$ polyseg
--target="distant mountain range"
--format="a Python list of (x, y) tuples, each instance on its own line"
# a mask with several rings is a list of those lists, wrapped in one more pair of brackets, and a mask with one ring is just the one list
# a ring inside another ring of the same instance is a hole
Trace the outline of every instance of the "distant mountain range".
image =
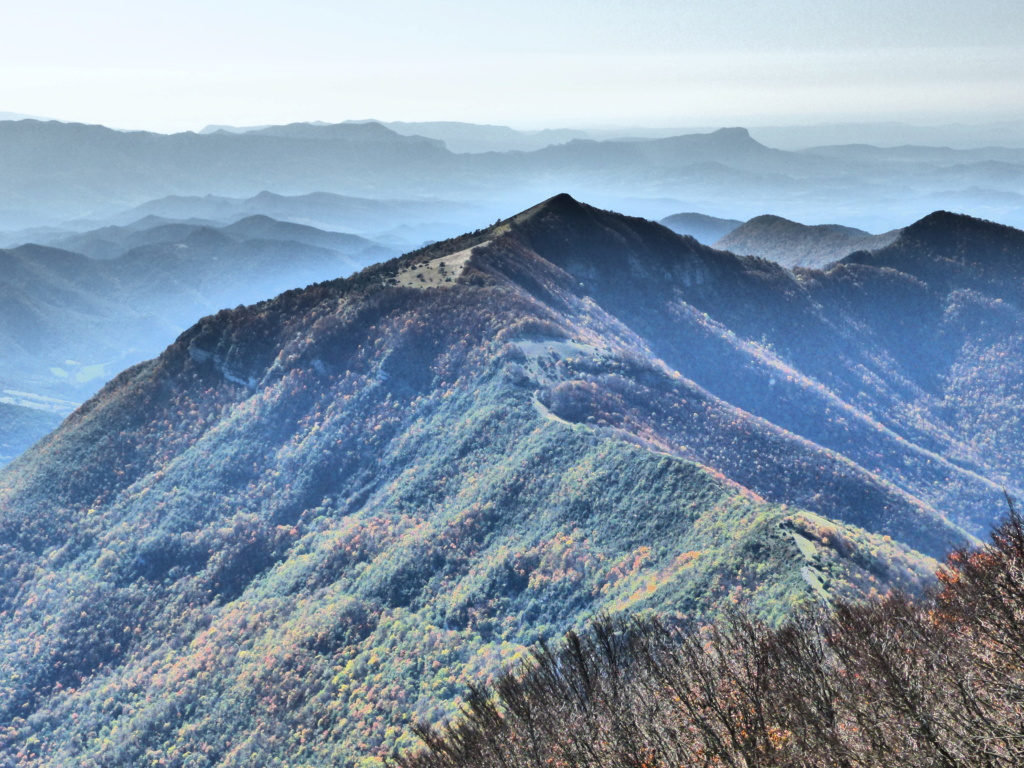
[(383, 125), (401, 135), (418, 135), (443, 141), (449, 150), (456, 153), (504, 152), (513, 151), (535, 151), (552, 145), (565, 143), (573, 140), (590, 138), (587, 132), (573, 129), (547, 129), (531, 131), (514, 130), (505, 126), (475, 124), (460, 122), (394, 122), (380, 121)]
[(187, 197), (173, 196), (152, 200), (113, 216), (111, 223), (129, 224), (149, 215), (177, 220), (198, 219), (230, 224), (249, 216), (264, 216), (323, 229), (357, 234), (387, 243), (396, 242), (411, 250), (428, 240), (445, 239), (460, 233), (462, 222), (476, 220), (480, 223), (487, 221), (489, 210), (478, 205), (437, 200), (397, 200), (358, 198), (321, 192), (292, 196), (286, 196), (264, 191), (250, 198), (232, 198), (209, 195)]
[[(882, 147), (922, 146), (961, 149), (976, 149), (982, 147), (1024, 147), (1024, 121), (1003, 121), (976, 125), (957, 124), (924, 126), (898, 122), (829, 124), (751, 127), (752, 134), (759, 141), (773, 147), (792, 151), (824, 146), (866, 144)], [(713, 131), (712, 127), (682, 126), (671, 128), (652, 128), (639, 126), (580, 130), (576, 129), (516, 130), (506, 126), (482, 125), (460, 122), (397, 122), (362, 120), (353, 123), (378, 122), (402, 135), (419, 135), (440, 140), (453, 152), (530, 151), (575, 139), (616, 140), (625, 138), (648, 139)], [(199, 133), (212, 133), (220, 130), (240, 133), (270, 126), (245, 127), (209, 125)]]
[(215, 232), (224, 236), (223, 243), (263, 241), (294, 244), (325, 249), (356, 258), (365, 263), (379, 260), (393, 254), (377, 243), (353, 234), (325, 231), (309, 226), (276, 220), (264, 215), (249, 216), (224, 226), (218, 226), (215, 222), (200, 220), (176, 221), (151, 215), (140, 219), (127, 226), (110, 226), (86, 232), (42, 241), (51, 247), (75, 251), (97, 259), (114, 258), (137, 248), (154, 245), (184, 243), (205, 236), (215, 242)]
[(758, 140), (779, 148), (797, 150), (830, 145), (868, 144), (883, 147), (903, 147), (912, 146), (947, 147), (957, 149), (975, 149), (981, 147), (1024, 147), (1024, 121), (1003, 121), (976, 125), (956, 124), (925, 126), (898, 122), (821, 124), (817, 125), (759, 127), (750, 129)]
[[(202, 316), (230, 306), (254, 302), (293, 287), (347, 275), (367, 265), (394, 255), (389, 249), (360, 237), (254, 216), (223, 226), (147, 218), (125, 227), (111, 227), (58, 238), (49, 246), (29, 244), (0, 252), (0, 353), (5, 364), (0, 372), (0, 401), (63, 416), (124, 367), (151, 357)], [(7, 460), (55, 426), (54, 416), (32, 418), (23, 413), (6, 423)]]
[[(469, 153), (523, 151), (534, 151), (555, 144), (564, 143), (571, 140), (591, 138), (586, 131), (569, 129), (546, 129), (531, 131), (516, 130), (506, 126), (486, 125), (452, 121), (417, 122), (370, 120), (348, 120), (343, 124), (360, 124), (378, 123), (402, 136), (420, 136), (442, 141), (449, 150), (456, 153)], [(242, 126), (208, 125), (198, 133), (207, 134), (220, 132), (233, 133), (247, 133), (266, 129), (273, 126)], [(315, 121), (309, 125), (322, 126), (329, 124)]]
[[(72, 219), (104, 220), (152, 200), (169, 196), (212, 196), (247, 199), (265, 191), (292, 198), (318, 192), (377, 199), (446, 199), (492, 213), (513, 208), (563, 189), (632, 213), (656, 219), (681, 210), (697, 210), (713, 216), (747, 218), (767, 210), (795, 221), (834, 220), (871, 231), (885, 231), (940, 207), (963, 210), (1011, 224), (1024, 225), (1024, 148), (980, 149), (833, 147), (784, 152), (757, 142), (742, 128), (654, 139), (629, 138), (599, 141), (562, 134), (511, 134), (499, 127), (438, 124), (394, 126), (403, 131), (423, 130), (448, 139), (402, 134), (378, 123), (310, 124), (265, 127), (240, 133), (160, 134), (115, 131), (98, 126), (23, 120), (0, 122), (0, 230), (61, 225)], [(499, 134), (531, 146), (558, 142), (527, 151), (453, 152), (445, 143), (461, 132), (469, 141), (498, 141)], [(468, 216), (456, 222), (464, 229), (480, 227), (479, 216)]]
[(701, 243), (742, 255), (751, 255), (771, 260), (788, 268), (801, 267), (822, 268), (860, 250), (875, 250), (891, 244), (899, 235), (899, 229), (878, 236), (855, 228), (838, 225), (805, 225), (772, 215), (760, 215), (745, 222), (729, 219), (721, 219), (696, 213), (682, 213), (667, 217), (659, 222), (676, 233), (693, 237)]
[(249, 196), (269, 188), (284, 195), (304, 194), (318, 190), (339, 191), (338, 187), (355, 187), (376, 193), (401, 186), (421, 189), (450, 155), (439, 142), (417, 137), (402, 137), (377, 124), (337, 126), (278, 126), (239, 135), (158, 134), (115, 131), (98, 126), (25, 120), (0, 123), (0, 142), (7, 150), (0, 158), (3, 184), (0, 188), (0, 205), (8, 222), (21, 219), (30, 225), (80, 217), (102, 217), (161, 196), (203, 194)]
[[(487, 680), (537, 639), (551, 638), (597, 614), (649, 610), (669, 618), (703, 620), (736, 603), (774, 623), (800, 606), (900, 587), (915, 593), (930, 583), (936, 556), (986, 530), (1005, 508), (1001, 489), (1020, 494), (1024, 400), (1024, 232), (961, 215), (936, 212), (902, 229), (890, 244), (844, 258), (827, 270), (787, 270), (766, 260), (717, 251), (647, 220), (602, 211), (562, 194), (493, 225), (331, 281), (207, 317), (179, 336), (159, 357), (123, 372), (48, 437), (0, 472), (0, 754), (17, 755), (22, 766), (140, 765), (159, 754), (187, 764), (363, 765), (413, 744), (410, 721), (441, 722), (471, 686)], [(736, 133), (690, 141), (686, 152), (710, 154), (719, 140), (766, 153)], [(67, 274), (84, 257), (45, 252)], [(549, 152), (589, 154), (595, 147), (570, 144)], [(200, 227), (199, 242), (228, 237)], [(674, 144), (639, 149), (656, 157)]]

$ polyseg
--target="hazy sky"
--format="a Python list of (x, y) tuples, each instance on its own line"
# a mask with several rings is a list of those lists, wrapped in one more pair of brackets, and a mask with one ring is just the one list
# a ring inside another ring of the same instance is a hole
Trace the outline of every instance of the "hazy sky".
[(240, 125), (372, 117), (393, 120), (459, 120), (508, 124), (519, 127), (656, 125), (711, 126), (900, 119), (922, 123), (1024, 118), (1024, 3), (1019, 0), (619, 0), (522, 0), (501, 3), (484, 0), (364, 0), (174, 0), (36, 0), (5, 3), (0, 25), (0, 111), (163, 131), (197, 129), (211, 122)]

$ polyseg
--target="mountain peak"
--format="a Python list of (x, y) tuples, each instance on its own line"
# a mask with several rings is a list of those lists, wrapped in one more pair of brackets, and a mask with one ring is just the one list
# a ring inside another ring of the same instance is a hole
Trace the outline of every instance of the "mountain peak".
[(983, 219), (944, 210), (938, 210), (929, 214), (902, 230), (907, 235), (920, 235), (931, 232), (941, 231), (947, 233), (951, 231), (968, 229), (974, 231), (982, 231), (986, 230), (995, 231), (1014, 231), (1013, 228)]
[(893, 233), (874, 235), (862, 230), (835, 224), (806, 225), (775, 215), (765, 214), (753, 218), (737, 227), (715, 243), (715, 247), (738, 253), (766, 258), (789, 268), (796, 267), (822, 268), (855, 252), (875, 250), (889, 245), (897, 236)]
[[(571, 276), (573, 285), (588, 292), (607, 286), (642, 285), (648, 280), (666, 279), (680, 270), (686, 271), (711, 252), (695, 241), (682, 238), (664, 226), (648, 220), (590, 206), (563, 192), (513, 217), (493, 232), (496, 237), (506, 233), (527, 249)], [(518, 273), (521, 264), (512, 269)]]
[(578, 201), (567, 193), (560, 193), (514, 216), (513, 221), (517, 223), (523, 222), (533, 217), (548, 214), (560, 215), (573, 214), (578, 214), (591, 207)]
[(898, 243), (925, 247), (934, 254), (959, 261), (967, 259), (972, 261), (985, 252), (1005, 251), (1009, 248), (1019, 252), (1024, 250), (1024, 232), (1005, 225), (967, 215), (940, 210), (930, 214), (902, 230)]
[[(156, 359), (128, 370), (0, 476), (0, 658), (6, 681), (0, 691), (3, 748), (26, 768), (60, 764), (141, 764), (154, 754), (210, 755), (209, 762), (291, 763), (365, 765), (406, 744), (402, 726), (425, 712), (440, 721), (475, 675), (497, 674), (507, 650), (568, 629), (604, 611), (649, 610), (700, 621), (736, 601), (773, 621), (801, 603), (922, 584), (933, 566), (924, 556), (962, 538), (948, 519), (986, 522), (1002, 478), (1020, 459), (982, 427), (1000, 474), (963, 450), (942, 391), (925, 398), (919, 385), (892, 384), (874, 371), (941, 381), (952, 362), (921, 344), (940, 334), (942, 310), (921, 317), (886, 296), (865, 303), (861, 284), (825, 274), (802, 282), (781, 268), (709, 249), (649, 221), (592, 208), (563, 193), (491, 228), (433, 245), (357, 274), (203, 318)], [(972, 398), (1004, 401), (1009, 366), (968, 381)], [(988, 361), (1001, 345), (970, 353)], [(1003, 422), (1001, 410), (973, 421)]]
[(895, 231), (899, 234), (889, 246), (876, 251), (850, 254), (843, 262), (893, 268), (938, 284), (967, 280), (976, 285), (985, 285), (999, 295), (1015, 281), (1024, 268), (1024, 231), (967, 215), (940, 210), (930, 214), (904, 229)]

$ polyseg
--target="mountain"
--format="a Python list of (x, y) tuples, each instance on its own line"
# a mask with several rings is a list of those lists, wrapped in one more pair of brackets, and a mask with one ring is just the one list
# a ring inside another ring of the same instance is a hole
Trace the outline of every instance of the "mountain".
[(993, 532), (988, 547), (951, 554), (935, 594), (916, 601), (899, 592), (878, 600), (843, 602), (772, 629), (740, 613), (702, 629), (674, 627), (654, 618), (597, 621), (584, 633), (569, 632), (559, 645), (534, 648), (527, 660), (489, 686), (477, 687), (455, 721), (440, 728), (428, 722), (413, 726), (424, 741), (421, 751), (393, 760), (401, 768), (534, 768), (540, 755), (557, 755), (561, 765), (612, 768), (624, 766), (741, 765), (781, 768), (797, 765), (893, 765), (922, 768), (943, 764), (1013, 768), (1024, 763), (1024, 747), (1018, 738), (1018, 694), (1024, 686), (1024, 654), (1018, 617), (1024, 609), (1024, 594), (1006, 587), (1024, 567), (1024, 522), (1011, 504), (1009, 518)]
[(1024, 146), (994, 146), (965, 149), (954, 149), (942, 146), (905, 145), (892, 147), (882, 147), (861, 143), (839, 145), (819, 146), (804, 150), (802, 154), (861, 162), (878, 162), (897, 161), (906, 165), (916, 163), (940, 173), (952, 171), (960, 173), (968, 172), (986, 164), (1003, 164), (1003, 170), (1012, 172), (1015, 178), (1019, 171), (1017, 167), (1024, 158)]
[(586, 169), (597, 172), (614, 173), (621, 167), (651, 166), (670, 172), (690, 167), (713, 167), (718, 164), (740, 172), (771, 173), (822, 166), (827, 161), (808, 156), (774, 150), (755, 141), (745, 128), (724, 128), (705, 134), (694, 134), (660, 139), (595, 141), (579, 139), (530, 153), (526, 160), (534, 164), (541, 163), (560, 169)]
[[(423, 137), (443, 142), (447, 149), (456, 153), (469, 153), (517, 151), (531, 151), (576, 139), (587, 138), (587, 132), (570, 129), (547, 129), (528, 131), (516, 130), (506, 126), (486, 125), (452, 121), (412, 122), (368, 120), (348, 120), (343, 124), (379, 124), (400, 135)], [(266, 129), (272, 126), (238, 127), (234, 126), (208, 125), (198, 133), (207, 134), (222, 131), (233, 133), (244, 133)], [(328, 124), (314, 121), (308, 125), (321, 126)]]
[(27, 119), (44, 121), (48, 118), (44, 118), (17, 113), (7, 112), (0, 112), (0, 121), (14, 121)]
[(437, 188), (438, 184), (424, 184), (450, 165), (450, 155), (441, 143), (420, 137), (403, 137), (377, 124), (324, 126), (304, 124), (271, 127), (242, 134), (161, 134), (115, 131), (101, 126), (24, 120), (0, 122), (0, 143), (8, 149), (0, 158), (0, 211), (6, 212), (0, 221), (21, 220), (29, 226), (85, 216), (98, 217), (160, 196), (206, 194), (250, 197), (269, 187), (284, 195), (306, 194), (319, 189), (329, 191)]
[[(402, 134), (378, 123), (296, 124), (233, 132), (162, 134), (116, 131), (99, 126), (25, 120), (0, 123), (0, 231), (68, 225), (79, 220), (127, 225), (131, 220), (109, 221), (126, 210), (163, 197), (251, 198), (265, 191), (288, 198), (318, 193), (383, 200), (444, 199), (485, 212), (514, 210), (562, 190), (649, 216), (690, 209), (744, 220), (767, 209), (793, 220), (832, 220), (841, 211), (843, 224), (873, 231), (889, 230), (938, 208), (953, 208), (1022, 226), (1020, 201), (1024, 183), (1024, 155), (1020, 149), (949, 150), (938, 148), (821, 147), (795, 152), (765, 146), (740, 127), (663, 138), (577, 139), (525, 151), (452, 152), (440, 139)], [(242, 215), (262, 214), (324, 228), (323, 221), (293, 219), (268, 210), (250, 210)], [(477, 218), (445, 218), (436, 221), (458, 224), (460, 232), (480, 225)], [(419, 242), (437, 237), (413, 235), (402, 240)], [(212, 218), (207, 213), (167, 218)], [(360, 229), (353, 232), (374, 237), (381, 232)]]
[(743, 222), (731, 219), (723, 219), (696, 213), (679, 213), (664, 218), (659, 222), (664, 226), (679, 234), (691, 236), (705, 245), (711, 245), (740, 226)]
[(883, 148), (914, 146), (947, 147), (958, 149), (969, 149), (989, 147), (1024, 147), (1024, 121), (1005, 121), (996, 123), (971, 125), (956, 124), (939, 126), (922, 126), (896, 122), (872, 123), (825, 124), (801, 126), (765, 126), (751, 129), (755, 138), (774, 147), (793, 150), (825, 146), (868, 144)]
[(875, 250), (891, 244), (899, 235), (898, 231), (875, 235), (858, 229), (836, 225), (822, 225), (808, 226), (776, 216), (762, 214), (733, 229), (715, 242), (715, 247), (737, 253), (756, 256), (774, 261), (788, 267), (822, 267), (861, 250)]
[(56, 428), (61, 422), (61, 416), (50, 411), (17, 404), (7, 401), (14, 400), (16, 395), (5, 392), (0, 399), (0, 466), (9, 462), (26, 450), (41, 437)]
[(414, 122), (379, 121), (382, 125), (401, 135), (418, 135), (442, 141), (449, 150), (456, 153), (504, 152), (513, 151), (535, 151), (552, 145), (565, 143), (572, 140), (588, 138), (586, 131), (567, 129), (548, 129), (529, 131), (516, 130), (506, 126), (484, 125), (450, 121)]
[[(57, 239), (58, 248), (31, 244), (0, 251), (0, 354), (5, 363), (0, 375), (0, 390), (19, 392), (13, 403), (49, 407), (64, 416), (121, 369), (156, 354), (197, 319), (220, 308), (256, 301), (292, 287), (347, 275), (393, 252), (364, 238), (254, 216), (224, 227), (150, 219), (125, 227), (109, 227)], [(55, 420), (22, 415), (7, 424), (8, 445), (27, 447), (57, 424)]]
[(157, 245), (183, 243), (203, 237), (216, 237), (215, 232), (227, 238), (221, 242), (243, 243), (261, 241), (321, 248), (361, 261), (363, 266), (394, 254), (378, 243), (353, 234), (324, 231), (311, 226), (279, 221), (263, 215), (252, 215), (225, 226), (202, 220), (176, 221), (149, 216), (126, 226), (110, 226), (72, 235), (63, 235), (55, 239), (43, 238), (43, 245), (78, 252), (97, 259), (114, 258), (134, 249)]
[(277, 220), (307, 225), (326, 230), (339, 230), (366, 236), (378, 241), (405, 241), (418, 248), (426, 240), (448, 238), (465, 230), (468, 222), (475, 224), (487, 219), (490, 211), (478, 205), (436, 200), (395, 200), (358, 198), (322, 192), (289, 196), (264, 191), (250, 198), (233, 198), (213, 196), (172, 196), (149, 201), (113, 217), (113, 224), (129, 225), (141, 218), (155, 216), (176, 220), (203, 219), (228, 224), (252, 216), (267, 216)]
[(702, 620), (737, 602), (775, 623), (801, 604), (900, 588), (920, 592), (945, 550), (985, 531), (1003, 510), (1002, 487), (1019, 494), (1021, 389), (1024, 232), (941, 213), (905, 228), (892, 245), (821, 271), (797, 270), (708, 248), (648, 221), (597, 210), (562, 194), (495, 225), (332, 281), (206, 317), (154, 359), (123, 372), (52, 434), (0, 472), (0, 750), (27, 766), (155, 765), (169, 756), (185, 765), (362, 765), (412, 743), (409, 720), (441, 721), (472, 685), (488, 681), (536, 640), (555, 636), (597, 614), (644, 611)]

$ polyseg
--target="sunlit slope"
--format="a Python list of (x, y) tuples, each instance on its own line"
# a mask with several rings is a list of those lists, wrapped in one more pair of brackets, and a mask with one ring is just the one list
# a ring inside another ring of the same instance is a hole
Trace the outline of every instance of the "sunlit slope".
[(332, 282), (203, 319), (156, 359), (124, 372), (45, 441), (0, 473), (0, 745), (22, 765), (350, 765), (411, 743), (405, 724), (450, 713), (468, 683), (486, 679), (530, 642), (579, 625), (600, 611), (645, 610), (702, 619), (735, 602), (775, 619), (802, 603), (900, 586), (919, 590), (942, 550), (1000, 513), (994, 466), (951, 437), (953, 424), (886, 407), (925, 386), (917, 380), (866, 386), (858, 401), (849, 370), (885, 373), (840, 317), (824, 301), (843, 286), (832, 273), (796, 276), (778, 267), (707, 249), (649, 222), (598, 211), (563, 195), (499, 224)]

